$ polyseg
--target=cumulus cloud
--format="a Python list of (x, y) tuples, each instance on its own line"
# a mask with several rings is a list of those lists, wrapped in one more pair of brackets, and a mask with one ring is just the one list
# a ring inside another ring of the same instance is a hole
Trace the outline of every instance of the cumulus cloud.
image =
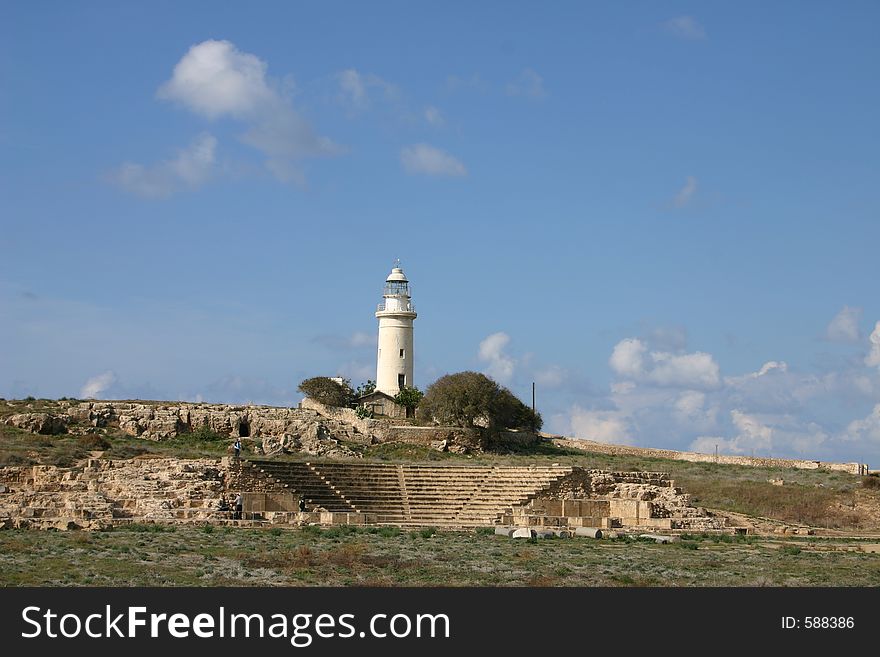
[(619, 342), (614, 348), (609, 363), (616, 374), (636, 381), (649, 382), (660, 386), (704, 388), (716, 387), (720, 383), (719, 367), (710, 354), (702, 352), (679, 354), (661, 351), (648, 352), (648, 346), (639, 338), (627, 338)]
[(486, 373), (499, 382), (506, 383), (510, 381), (514, 373), (516, 363), (514, 359), (505, 353), (505, 349), (510, 340), (510, 336), (503, 332), (496, 332), (486, 337), (479, 345), (478, 356), (480, 361), (487, 363)]
[(858, 342), (861, 338), (859, 324), (862, 314), (862, 308), (845, 306), (831, 321), (826, 330), (826, 338), (831, 341), (837, 342), (852, 343)]
[(880, 321), (878, 321), (869, 337), (870, 346), (870, 350), (865, 359), (865, 364), (872, 367), (875, 366), (880, 368)]
[(698, 185), (697, 179), (693, 176), (687, 176), (685, 184), (678, 192), (672, 200), (672, 207), (679, 209), (683, 208), (690, 204), (694, 197), (697, 191)]
[(699, 430), (708, 430), (716, 425), (718, 406), (707, 406), (707, 396), (704, 392), (688, 390), (682, 392), (673, 404), (673, 416), (679, 424)]
[(266, 76), (267, 64), (253, 54), (241, 52), (229, 41), (207, 40), (191, 47), (174, 68), (171, 79), (162, 84), (156, 94), (159, 98), (178, 102), (197, 114), (213, 119), (228, 115), (243, 119), (249, 119), (280, 100), (276, 91), (269, 86)]
[(268, 65), (255, 55), (241, 51), (230, 41), (209, 40), (192, 46), (175, 66), (171, 78), (158, 89), (157, 96), (161, 99), (174, 102), (209, 120), (224, 118), (236, 119), (247, 127), (241, 141), (263, 152), (267, 159), (266, 167), (282, 181), (302, 182), (303, 178), (299, 163), (303, 158), (337, 155), (343, 150), (331, 140), (316, 133), (310, 124), (293, 107), (289, 98), (281, 91), (281, 85), (267, 76)]
[(629, 338), (620, 341), (614, 348), (609, 361), (611, 368), (619, 375), (635, 379), (643, 377), (644, 369), (644, 357), (647, 351), (647, 346), (640, 340), (636, 338)]
[(524, 68), (516, 79), (509, 83), (506, 88), (507, 94), (511, 96), (522, 96), (537, 99), (547, 96), (543, 84), (543, 78), (534, 70), (530, 68)]
[(467, 175), (467, 169), (457, 158), (439, 149), (424, 143), (418, 143), (402, 149), (400, 155), (401, 162), (405, 170), (411, 174), (422, 174), (434, 176), (446, 176), (459, 177)]
[(117, 381), (117, 377), (115, 373), (111, 371), (107, 371), (99, 374), (88, 379), (79, 392), (79, 397), (83, 399), (98, 399), (109, 388)]
[(753, 371), (722, 378), (715, 358), (706, 352), (686, 352), (683, 339), (670, 341), (681, 349), (655, 349), (653, 337), (625, 338), (614, 344), (608, 363), (613, 376), (608, 394), (590, 393), (587, 403), (570, 405), (565, 413), (550, 414), (553, 430), (587, 438), (587, 432), (602, 440), (714, 453), (716, 444), (720, 453), (847, 461), (880, 459), (880, 405), (876, 404), (880, 381), (880, 321), (871, 333), (871, 351), (863, 361), (849, 359), (838, 363), (838, 367), (825, 371), (801, 371), (782, 360), (767, 360)]
[(787, 414), (759, 414), (749, 413), (739, 409), (734, 409), (729, 412), (736, 434), (732, 439), (714, 436), (700, 436), (691, 445), (691, 450), (706, 453), (713, 453), (716, 444), (720, 453), (765, 456), (778, 456), (792, 451), (800, 456), (814, 457), (819, 449), (830, 439), (830, 435), (814, 422), (804, 421)]
[(684, 15), (670, 19), (661, 24), (661, 27), (668, 33), (676, 37), (687, 40), (703, 40), (707, 39), (707, 34), (705, 28), (693, 17), (687, 15)]
[(216, 174), (216, 155), (217, 139), (211, 135), (206, 133), (196, 138), (189, 147), (180, 150), (174, 158), (160, 163), (148, 166), (136, 163), (127, 162), (107, 176), (109, 180), (124, 190), (145, 198), (165, 198), (182, 189), (195, 189), (207, 182)]
[(672, 354), (667, 352), (652, 352), (651, 356), (654, 362), (654, 368), (649, 374), (649, 380), (664, 386), (693, 387), (716, 387), (719, 382), (719, 367), (710, 354), (701, 352), (679, 355)]
[(627, 418), (618, 411), (588, 410), (575, 405), (572, 409), (570, 415), (570, 432), (573, 437), (611, 444), (633, 444), (632, 436)]
[(847, 426), (844, 438), (848, 440), (866, 440), (876, 442), (880, 442), (880, 404), (876, 404), (869, 415), (863, 419), (853, 421)]

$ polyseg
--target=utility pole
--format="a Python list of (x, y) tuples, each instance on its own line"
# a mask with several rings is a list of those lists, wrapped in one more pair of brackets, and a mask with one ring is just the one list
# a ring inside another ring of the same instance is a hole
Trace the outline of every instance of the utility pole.
[(533, 413), (536, 413), (536, 407), (535, 386), (535, 382), (532, 382), (532, 407)]

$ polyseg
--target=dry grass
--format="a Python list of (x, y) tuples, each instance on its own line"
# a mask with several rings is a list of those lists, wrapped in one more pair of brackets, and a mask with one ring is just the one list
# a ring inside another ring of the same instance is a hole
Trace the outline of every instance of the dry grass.
[(342, 534), (333, 530), (290, 529), (277, 533), (261, 529), (219, 528), (209, 534), (194, 526), (161, 526), (160, 530), (137, 526), (97, 533), (10, 530), (0, 532), (0, 586), (49, 585), (90, 586), (304, 586), (739, 586), (760, 583), (778, 586), (880, 586), (880, 554), (859, 550), (863, 542), (810, 539), (762, 539), (695, 535), (688, 538), (689, 547), (628, 540), (563, 539), (530, 542), (499, 536), (460, 532), (439, 532), (429, 540), (403, 533), (388, 537), (364, 528)]

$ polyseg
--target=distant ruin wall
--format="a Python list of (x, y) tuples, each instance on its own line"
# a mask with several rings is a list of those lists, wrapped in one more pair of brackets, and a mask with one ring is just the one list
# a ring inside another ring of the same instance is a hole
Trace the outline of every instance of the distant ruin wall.
[(627, 455), (697, 462), (758, 467), (805, 469), (811, 470), (820, 469), (844, 472), (855, 475), (868, 475), (868, 464), (854, 463), (844, 463), (804, 460), (723, 455), (714, 455), (690, 452), (607, 444), (583, 439), (553, 438), (552, 441), (556, 446), (612, 455)]

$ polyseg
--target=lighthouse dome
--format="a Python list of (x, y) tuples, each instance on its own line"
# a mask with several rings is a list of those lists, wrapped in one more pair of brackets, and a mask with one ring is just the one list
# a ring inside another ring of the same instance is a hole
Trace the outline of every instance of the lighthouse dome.
[(386, 280), (386, 282), (408, 282), (408, 281), (403, 271), (400, 267), (394, 267), (389, 275)]

